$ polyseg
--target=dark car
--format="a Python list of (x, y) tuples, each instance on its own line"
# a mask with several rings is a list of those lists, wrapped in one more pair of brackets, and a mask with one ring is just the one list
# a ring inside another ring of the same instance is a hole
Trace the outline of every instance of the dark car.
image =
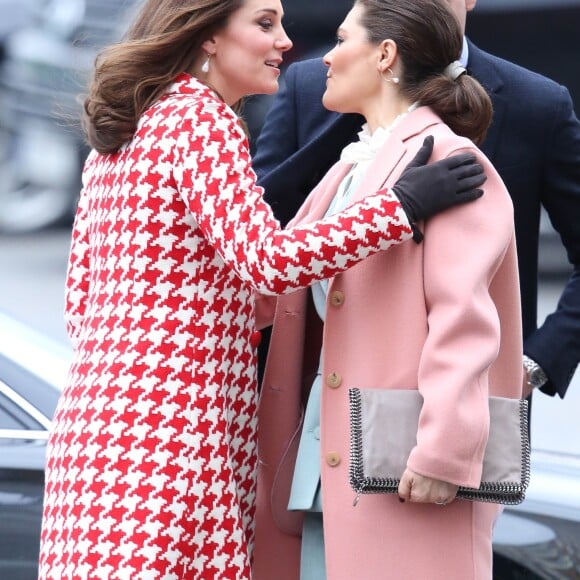
[(0, 313), (0, 579), (5, 580), (35, 580), (38, 575), (38, 561), (46, 443), (51, 420), (68, 367), (70, 352)]

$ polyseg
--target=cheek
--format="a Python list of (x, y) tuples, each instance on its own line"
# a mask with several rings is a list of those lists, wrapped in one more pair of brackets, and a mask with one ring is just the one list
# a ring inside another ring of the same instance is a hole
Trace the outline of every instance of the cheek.
[(359, 89), (367, 94), (373, 94), (380, 90), (381, 85), (385, 82), (381, 77), (379, 71), (374, 69), (370, 66), (360, 73), (359, 78), (360, 80), (359, 85)]
[(239, 51), (241, 45), (243, 48), (245, 53), (248, 58), (258, 58), (264, 61), (266, 56), (270, 53), (273, 45), (271, 41), (266, 35), (254, 32), (251, 34), (246, 35), (241, 44), (234, 48), (234, 51)]
[(344, 52), (337, 61), (333, 68), (339, 72), (341, 77), (348, 78), (350, 83), (356, 83), (369, 73), (366, 68), (361, 62), (361, 55), (355, 52)]
[(334, 73), (341, 75), (345, 74), (347, 72), (348, 58), (343, 54), (345, 53), (337, 53), (330, 63), (330, 67)]
[(251, 60), (265, 53), (271, 45), (265, 36), (258, 33), (252, 29), (244, 29), (243, 31), (239, 31), (229, 39), (227, 43), (222, 46), (220, 51), (223, 57), (228, 59), (232, 66), (247, 66)]

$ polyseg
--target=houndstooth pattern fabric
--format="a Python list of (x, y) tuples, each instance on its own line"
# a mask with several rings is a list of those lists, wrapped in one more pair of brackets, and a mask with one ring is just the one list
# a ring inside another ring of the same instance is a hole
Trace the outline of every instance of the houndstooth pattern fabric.
[(247, 141), (235, 115), (213, 92), (190, 76), (182, 74), (164, 97), (146, 112), (132, 141), (113, 156), (89, 155), (83, 174), (83, 187), (74, 226), (66, 288), (66, 323), (76, 354), (54, 418), (48, 448), (40, 569), (40, 579), (134, 580), (249, 579), (253, 531), (256, 455), (256, 383), (254, 331), (254, 289), (269, 294), (284, 293), (344, 270), (366, 256), (411, 238), (410, 226), (394, 195), (389, 191), (368, 198), (337, 217), (284, 232), (275, 221), (250, 168)]

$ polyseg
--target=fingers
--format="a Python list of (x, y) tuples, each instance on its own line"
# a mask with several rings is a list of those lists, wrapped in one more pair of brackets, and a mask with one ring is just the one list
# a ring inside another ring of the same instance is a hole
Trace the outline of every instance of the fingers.
[(447, 158), (443, 159), (438, 162), (443, 164), (449, 169), (453, 169), (465, 165), (477, 164), (475, 155), (471, 153), (460, 153)]
[(401, 478), (398, 489), (398, 494), (399, 498), (402, 502), (411, 500), (412, 482), (412, 476), (407, 469)]
[(427, 136), (424, 140), (423, 144), (413, 159), (406, 167), (406, 169), (417, 167), (425, 165), (428, 161), (432, 153), (434, 142), (433, 136)]
[(458, 486), (447, 482), (419, 475), (408, 469), (406, 469), (401, 478), (398, 490), (399, 499), (402, 501), (409, 501), (415, 503), (433, 503), (441, 505), (446, 505), (452, 502), (455, 498), (458, 490)]
[(476, 200), (483, 196), (484, 192), (482, 189), (474, 189), (458, 193), (456, 198), (459, 203), (465, 203)]
[(478, 176), (485, 175), (484, 170), (482, 165), (477, 162), (472, 162), (459, 165), (449, 169), (451, 172), (459, 178), (463, 178), (474, 177)]
[(488, 177), (484, 174), (479, 175), (471, 176), (463, 178), (458, 178), (458, 184), (457, 193), (461, 194), (480, 187), (484, 184)]

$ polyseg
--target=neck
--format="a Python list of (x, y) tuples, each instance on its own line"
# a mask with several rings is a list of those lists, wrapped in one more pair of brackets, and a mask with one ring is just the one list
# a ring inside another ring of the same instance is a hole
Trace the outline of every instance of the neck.
[(406, 113), (411, 105), (410, 101), (399, 97), (395, 99), (381, 100), (381, 102), (374, 103), (365, 111), (361, 111), (368, 125), (370, 132), (372, 133), (379, 127), (389, 127), (399, 115)]

